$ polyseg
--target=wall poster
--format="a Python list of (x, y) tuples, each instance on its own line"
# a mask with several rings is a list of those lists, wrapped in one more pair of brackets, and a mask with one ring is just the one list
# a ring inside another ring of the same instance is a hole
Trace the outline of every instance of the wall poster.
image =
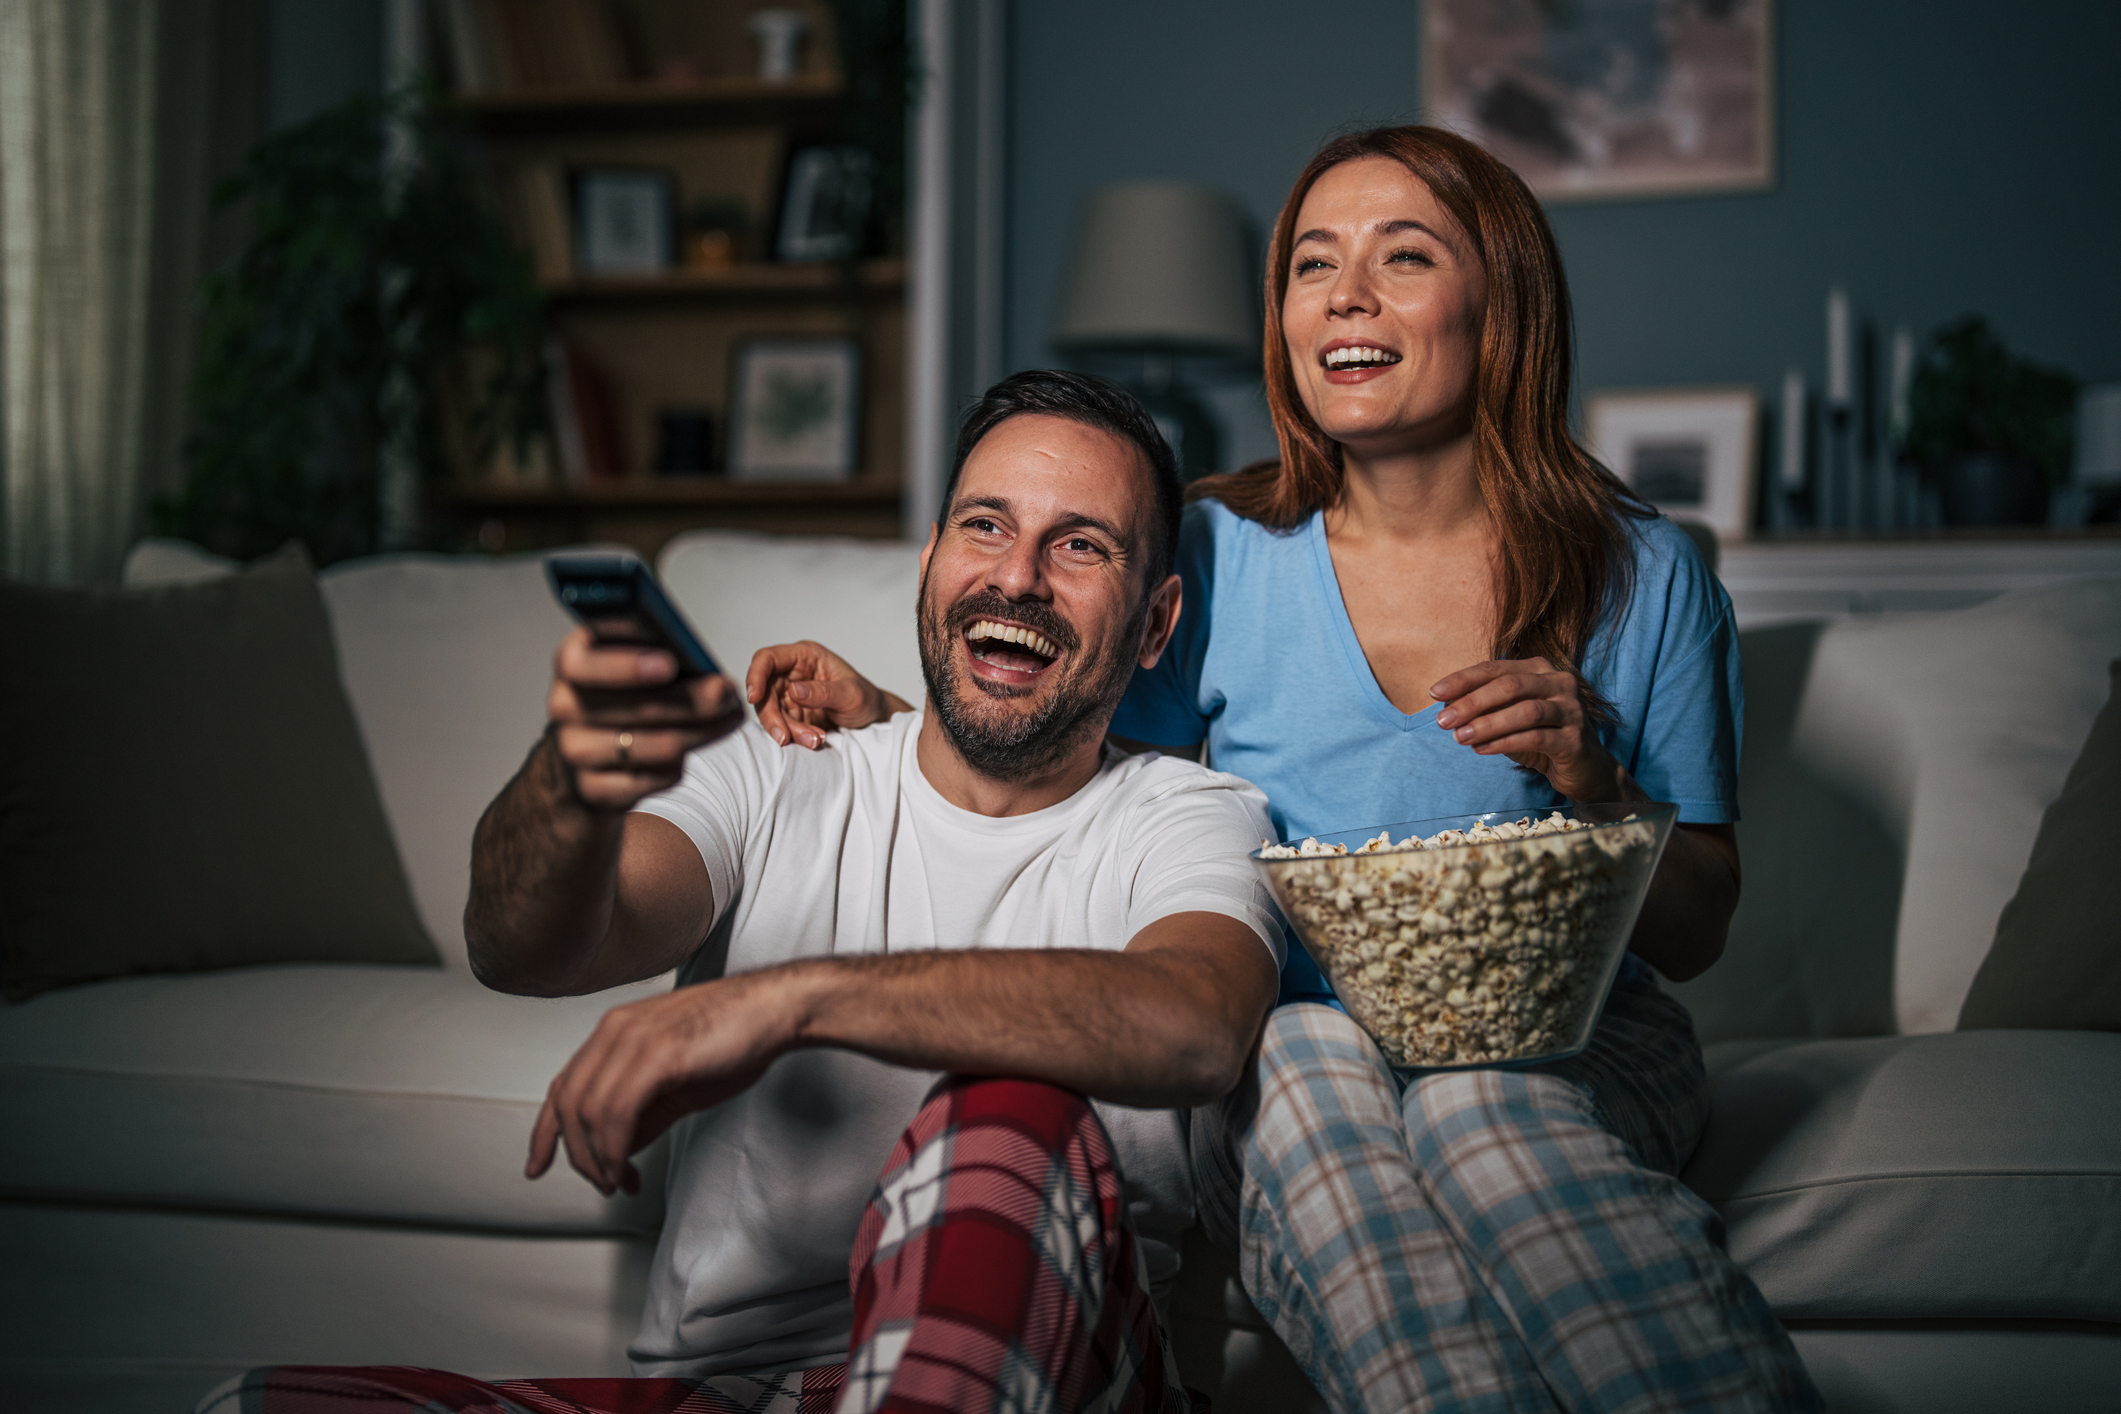
[(1473, 138), (1510, 164), (1544, 200), (1762, 189), (1773, 184), (1772, 0), (1424, 0), (1423, 101), (1429, 120)]

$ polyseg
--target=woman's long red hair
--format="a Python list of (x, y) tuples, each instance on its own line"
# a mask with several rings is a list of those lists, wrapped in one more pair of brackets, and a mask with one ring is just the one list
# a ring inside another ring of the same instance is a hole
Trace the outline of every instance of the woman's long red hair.
[[(1487, 294), (1472, 413), (1475, 474), (1499, 538), (1494, 655), (1545, 658), (1580, 673), (1583, 654), (1603, 614), (1617, 610), (1630, 586), (1626, 520), (1655, 514), (1573, 440), (1567, 424), (1573, 346), (1570, 304), (1558, 248), (1537, 201), (1515, 172), (1475, 144), (1435, 126), (1375, 128), (1335, 138), (1318, 151), (1296, 181), (1275, 224), (1265, 279), (1264, 387), (1279, 441), (1280, 459), (1193, 483), (1189, 496), (1218, 498), (1234, 513), (1275, 529), (1293, 529), (1317, 510), (1338, 506), (1345, 491), (1341, 449), (1315, 422), (1301, 400), (1281, 325), (1299, 209), (1321, 174), (1344, 162), (1371, 156), (1396, 160), (1422, 181), (1467, 234), (1486, 270)], [(1604, 702), (1586, 685), (1586, 706), (1608, 718)]]

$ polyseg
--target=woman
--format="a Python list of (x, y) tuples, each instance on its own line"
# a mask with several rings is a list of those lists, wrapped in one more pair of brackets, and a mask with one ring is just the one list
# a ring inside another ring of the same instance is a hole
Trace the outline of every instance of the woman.
[[(1335, 1409), (1775, 1409), (1820, 1407), (1795, 1352), (1752, 1285), (1722, 1251), (1716, 1215), (1675, 1179), (1707, 1116), (1700, 1052), (1684, 1009), (1661, 993), (1649, 969), (1685, 980), (1716, 960), (1738, 895), (1734, 792), (1741, 689), (1729, 602), (1680, 533), (1637, 501), (1568, 436), (1570, 314), (1558, 252), (1537, 204), (1514, 174), (1477, 147), (1438, 128), (1378, 128), (1331, 141), (1304, 169), (1275, 224), (1267, 284), (1266, 386), (1282, 454), (1277, 462), (1199, 483), (1181, 537), (1185, 611), (1164, 659), (1136, 679), (1112, 726), (1117, 737), (1209, 759), (1265, 789), (1285, 838), (1475, 811), (1652, 798), (1677, 803), (1680, 818), (1592, 1045), (1576, 1059), (1535, 1070), (1434, 1072), (1402, 1086), (1297, 948), (1261, 1045), (1257, 1088), (1197, 1117), (1204, 1222), (1242, 1251), (1245, 1286)], [(769, 729), (814, 745), (818, 726), (866, 721), (879, 697), (834, 660), (767, 651), (751, 680)]]

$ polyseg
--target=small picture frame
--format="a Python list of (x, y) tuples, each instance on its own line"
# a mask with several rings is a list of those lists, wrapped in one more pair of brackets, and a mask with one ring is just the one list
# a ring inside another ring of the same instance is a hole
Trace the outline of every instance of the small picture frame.
[(850, 479), (857, 471), (861, 368), (859, 344), (848, 338), (764, 338), (745, 341), (736, 349), (730, 405), (729, 476), (739, 480), (787, 482), (829, 482)]
[(1749, 533), (1756, 470), (1758, 399), (1749, 386), (1596, 393), (1587, 400), (1589, 450), (1644, 499), (1671, 518), (1702, 523), (1723, 540), (1741, 540)]
[(783, 262), (814, 262), (849, 259), (861, 253), (871, 194), (870, 160), (862, 149), (851, 147), (812, 146), (798, 149), (790, 159), (775, 247), (776, 258)]
[(584, 275), (635, 275), (665, 272), (675, 263), (675, 181), (670, 172), (645, 168), (593, 167), (573, 172), (576, 265)]

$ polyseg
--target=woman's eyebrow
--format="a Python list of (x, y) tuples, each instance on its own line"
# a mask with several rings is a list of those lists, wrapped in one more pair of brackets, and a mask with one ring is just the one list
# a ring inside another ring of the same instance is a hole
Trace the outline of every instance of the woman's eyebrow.
[(1420, 221), (1402, 218), (1379, 222), (1373, 229), (1379, 235), (1395, 235), (1410, 231), (1420, 231), (1445, 244), (1450, 245), (1443, 235)]

